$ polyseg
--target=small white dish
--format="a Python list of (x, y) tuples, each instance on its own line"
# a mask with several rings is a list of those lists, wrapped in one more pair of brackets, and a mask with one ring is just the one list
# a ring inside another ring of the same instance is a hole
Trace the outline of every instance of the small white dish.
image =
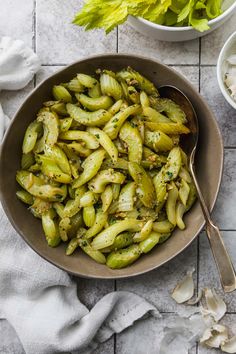
[(215, 19), (209, 21), (210, 29), (204, 32), (197, 31), (190, 26), (182, 27), (167, 26), (159, 25), (149, 21), (142, 18), (138, 18), (129, 16), (128, 21), (131, 26), (135, 29), (141, 33), (158, 40), (175, 42), (192, 40), (203, 36), (208, 34), (222, 25), (231, 17), (236, 10), (236, 0), (224, 0), (222, 5), (223, 13)]
[(230, 105), (235, 109), (236, 109), (236, 102), (231, 96), (229, 90), (226, 85), (224, 81), (225, 79), (225, 74), (227, 73), (228, 67), (227, 59), (230, 55), (235, 54), (236, 54), (236, 32), (234, 32), (228, 39), (224, 45), (220, 53), (217, 64), (217, 77), (219, 86), (223, 95)]

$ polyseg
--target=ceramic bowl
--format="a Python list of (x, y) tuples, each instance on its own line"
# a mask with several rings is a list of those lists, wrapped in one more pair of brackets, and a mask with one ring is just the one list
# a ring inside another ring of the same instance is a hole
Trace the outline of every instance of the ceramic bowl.
[(186, 227), (184, 231), (176, 230), (168, 241), (155, 248), (132, 265), (126, 268), (118, 270), (113, 270), (103, 265), (98, 264), (81, 251), (77, 251), (71, 256), (65, 256), (65, 245), (63, 244), (56, 248), (49, 248), (45, 239), (40, 220), (35, 218), (27, 209), (25, 205), (16, 198), (16, 192), (19, 188), (16, 183), (15, 178), (16, 170), (20, 168), (21, 152), (24, 133), (29, 123), (34, 119), (43, 102), (50, 99), (52, 86), (59, 83), (68, 81), (79, 72), (91, 74), (98, 68), (104, 68), (117, 71), (130, 65), (155, 83), (157, 87), (165, 84), (174, 85), (183, 91), (190, 99), (199, 117), (200, 132), (198, 152), (196, 158), (196, 167), (198, 179), (208, 206), (213, 208), (218, 192), (221, 180), (223, 161), (223, 148), (221, 135), (214, 116), (206, 103), (189, 81), (176, 71), (156, 61), (135, 55), (115, 54), (106, 54), (81, 60), (52, 75), (38, 86), (26, 99), (16, 114), (4, 138), (1, 149), (0, 168), (0, 190), (3, 207), (10, 221), (18, 233), (39, 255), (55, 265), (74, 275), (93, 278), (110, 278), (114, 279), (134, 276), (154, 269), (164, 264), (184, 250), (198, 235), (204, 224), (204, 219), (198, 201), (185, 216)]
[(142, 18), (138, 18), (130, 16), (128, 20), (129, 24), (135, 29), (139, 32), (153, 38), (158, 40), (165, 41), (175, 42), (192, 40), (203, 36), (208, 34), (222, 25), (231, 17), (236, 10), (236, 4), (235, 0), (224, 0), (222, 5), (223, 13), (215, 19), (209, 21), (210, 29), (204, 32), (200, 32), (196, 30), (189, 26), (183, 27), (165, 26), (156, 24)]
[(222, 49), (219, 56), (217, 64), (217, 77), (219, 86), (223, 95), (230, 105), (235, 109), (236, 109), (236, 102), (232, 97), (227, 87), (224, 82), (225, 76), (228, 70), (227, 58), (232, 54), (236, 55), (236, 32), (234, 32), (228, 39)]

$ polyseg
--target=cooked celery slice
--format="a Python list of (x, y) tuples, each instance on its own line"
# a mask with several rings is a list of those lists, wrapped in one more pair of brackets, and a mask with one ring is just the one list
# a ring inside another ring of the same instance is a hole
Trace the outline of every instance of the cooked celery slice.
[(142, 202), (146, 207), (153, 208), (155, 204), (155, 191), (153, 183), (151, 179), (147, 174), (145, 170), (135, 162), (129, 162), (129, 173), (136, 183), (138, 187), (137, 189), (137, 193), (139, 197)]
[(135, 245), (132, 245), (127, 248), (112, 252), (108, 255), (106, 263), (109, 268), (116, 269), (120, 269), (132, 264), (135, 261), (140, 257), (141, 253), (139, 246), (134, 244)]
[(91, 244), (94, 249), (101, 249), (109, 246), (112, 245), (117, 235), (124, 231), (129, 230), (134, 231), (138, 231), (142, 228), (142, 224), (140, 221), (133, 219), (127, 219), (125, 220), (116, 222), (116, 223), (110, 226), (96, 236)]
[(104, 109), (99, 109), (93, 112), (88, 112), (73, 104), (68, 103), (67, 106), (67, 110), (69, 114), (73, 119), (81, 124), (88, 126), (99, 126), (103, 125), (107, 123), (111, 117), (110, 113)]
[(124, 142), (128, 148), (128, 157), (129, 161), (133, 162), (140, 163), (142, 158), (142, 146), (143, 146), (141, 137), (139, 131), (136, 126), (135, 127), (133, 123), (125, 122), (122, 127), (120, 131), (119, 136)]
[(102, 96), (94, 98), (89, 97), (83, 94), (77, 94), (75, 95), (79, 102), (86, 108), (91, 111), (96, 111), (101, 109), (106, 110), (110, 108), (113, 104), (113, 100), (108, 96)]

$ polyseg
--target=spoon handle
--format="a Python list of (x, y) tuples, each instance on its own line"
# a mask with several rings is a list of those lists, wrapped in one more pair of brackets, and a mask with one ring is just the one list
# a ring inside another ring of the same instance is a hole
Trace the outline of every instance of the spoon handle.
[(196, 177), (193, 165), (190, 160), (190, 168), (193, 179), (195, 184), (199, 199), (206, 222), (206, 231), (210, 244), (213, 255), (217, 266), (221, 281), (222, 287), (225, 292), (233, 292), (236, 288), (236, 282), (235, 271), (232, 262), (224, 244), (223, 239), (217, 226), (215, 226), (211, 219), (210, 213), (207, 207), (201, 191)]

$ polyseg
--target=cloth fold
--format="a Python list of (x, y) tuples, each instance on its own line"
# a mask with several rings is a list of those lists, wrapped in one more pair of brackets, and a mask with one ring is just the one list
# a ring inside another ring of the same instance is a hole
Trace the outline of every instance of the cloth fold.
[(72, 280), (68, 274), (45, 261), (26, 245), (22, 239), (14, 232), (1, 207), (0, 212), (0, 300), (0, 317), (8, 320), (18, 335), (27, 354), (53, 354), (62, 352), (91, 353), (99, 343), (107, 340), (115, 333), (119, 333), (131, 325), (137, 320), (149, 315), (159, 316), (159, 313), (154, 306), (135, 294), (123, 291), (109, 293), (105, 296), (90, 311), (78, 300), (76, 283)]
[[(38, 57), (31, 48), (25, 46), (24, 42), (20, 40), (15, 40), (9, 37), (2, 37), (0, 40), (0, 90), (18, 90), (24, 88), (32, 79), (35, 73), (39, 70), (40, 66), (40, 62)], [(9, 123), (9, 119), (4, 113), (1, 104), (1, 99), (0, 102), (0, 142)]]

